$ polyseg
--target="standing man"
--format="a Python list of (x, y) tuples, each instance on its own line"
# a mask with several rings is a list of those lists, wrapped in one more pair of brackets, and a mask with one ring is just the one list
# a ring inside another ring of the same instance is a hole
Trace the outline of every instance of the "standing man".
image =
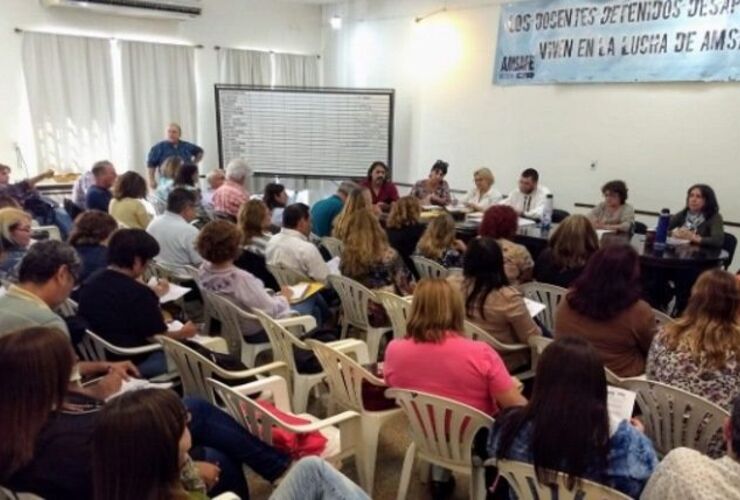
[(113, 185), (116, 179), (117, 175), (115, 168), (111, 162), (106, 160), (102, 160), (94, 164), (91, 170), (94, 178), (94, 184), (89, 187), (85, 196), (85, 208), (92, 210), (99, 210), (107, 213), (112, 196), (110, 189)]
[(147, 163), (150, 188), (156, 189), (156, 172), (160, 166), (168, 157), (173, 156), (179, 157), (186, 163), (193, 163), (197, 164), (203, 158), (203, 149), (192, 143), (180, 140), (181, 134), (181, 127), (175, 123), (170, 123), (167, 128), (166, 133), (166, 139), (154, 145), (151, 149), (148, 156)]
[(528, 168), (522, 172), (519, 182), (519, 187), (511, 192), (507, 198), (500, 203), (511, 206), (519, 216), (532, 219), (540, 219), (543, 214), (547, 194), (551, 193), (547, 187), (538, 185), (539, 177), (538, 171), (532, 168)]

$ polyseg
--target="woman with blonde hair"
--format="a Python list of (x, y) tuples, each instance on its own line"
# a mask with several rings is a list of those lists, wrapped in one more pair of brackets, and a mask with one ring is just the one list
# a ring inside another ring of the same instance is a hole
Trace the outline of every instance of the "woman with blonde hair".
[(392, 204), (389, 216), (386, 225), (386, 232), (390, 244), (399, 254), (408, 268), (417, 279), (418, 275), (410, 257), (413, 253), (426, 227), (425, 225), (420, 222), (421, 206), (418, 198), (411, 196), (404, 196)]
[(160, 168), (160, 174), (157, 182), (157, 186), (152, 196), (152, 202), (159, 213), (164, 213), (169, 193), (174, 189), (175, 178), (178, 172), (185, 162), (179, 156), (169, 156), (162, 164)]
[(455, 238), (456, 234), (455, 222), (449, 214), (441, 214), (433, 219), (428, 225), (417, 245), (416, 252), (422, 256), (440, 263), (446, 267), (462, 267), (463, 255), (466, 249), (465, 243), (460, 240)]
[(238, 214), (238, 226), (241, 230), (242, 234), (242, 239), (241, 243), (245, 250), (264, 256), (266, 247), (271, 237), (269, 230), (271, 223), (271, 214), (269, 209), (265, 203), (261, 200), (253, 199), (242, 205)]
[(539, 254), (534, 269), (534, 276), (537, 281), (543, 282), (566, 288), (580, 275), (589, 259), (599, 248), (599, 243), (597, 235), (590, 220), (585, 215), (575, 214), (567, 217), (560, 223), (553, 233), (548, 243), (548, 247)]
[(475, 188), (467, 193), (462, 199), (461, 202), (464, 206), (474, 211), (483, 212), (490, 206), (502, 200), (503, 196), (499, 191), (493, 188), (495, 180), (493, 174), (489, 168), (484, 167), (474, 171), (474, 178)]
[(666, 383), (704, 397), (730, 411), (733, 399), (740, 391), (740, 322), (737, 317), (740, 312), (740, 295), (737, 282), (733, 275), (721, 269), (713, 269), (703, 273), (695, 284), (687, 306), (681, 317), (664, 327), (654, 338), (648, 353), (646, 372), (648, 379)]
[(373, 211), (370, 191), (366, 188), (359, 188), (351, 191), (341, 211), (334, 220), (333, 225), (332, 236), (344, 241), (350, 231), (350, 227), (349, 220), (352, 215), (358, 211), (364, 210)]
[(32, 216), (22, 210), (14, 208), (4, 208), (0, 210), (0, 239), (4, 257), (0, 263), (0, 277), (13, 277), (17, 271), (17, 268), (31, 243), (32, 225)]
[(128, 228), (137, 229), (146, 229), (154, 216), (147, 211), (143, 201), (147, 195), (147, 187), (146, 180), (139, 174), (130, 170), (117, 177), (112, 190), (112, 199), (109, 206), (109, 214), (121, 224)]

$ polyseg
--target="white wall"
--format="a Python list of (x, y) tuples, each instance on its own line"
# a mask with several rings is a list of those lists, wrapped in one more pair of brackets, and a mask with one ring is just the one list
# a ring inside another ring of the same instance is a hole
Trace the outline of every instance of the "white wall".
[[(505, 193), (514, 187), (520, 170), (532, 166), (541, 172), (541, 182), (555, 191), (556, 205), (571, 210), (574, 202), (599, 202), (601, 183), (616, 177), (628, 181), (631, 202), (640, 209), (682, 208), (686, 187), (695, 182), (707, 182), (717, 190), (724, 218), (740, 222), (740, 176), (737, 169), (740, 158), (740, 85), (734, 83), (612, 84), (501, 87), (491, 84), (500, 10), (498, 6), (475, 7), (477, 0), (448, 0), (449, 11), (432, 16), (417, 25), (412, 18), (437, 10), (444, 2), (429, 0), (356, 0), (351, 6), (345, 3), (323, 9), (326, 19), (336, 12), (345, 17), (342, 31), (324, 30), (324, 72), (326, 85), (388, 87), (397, 88), (395, 174), (398, 180), (411, 181), (424, 177), (435, 158), (449, 160), (452, 169), (448, 177), (453, 187), (471, 188), (473, 170), (482, 165), (490, 166), (497, 176), (497, 187)], [(598, 167), (589, 167), (595, 159)]]
[[(217, 78), (216, 55), (214, 45), (236, 48), (248, 48), (310, 54), (319, 54), (321, 49), (321, 7), (314, 5), (304, 5), (273, 0), (204, 0), (203, 15), (196, 20), (183, 22), (103, 15), (70, 9), (49, 9), (41, 6), (39, 0), (2, 0), (3, 14), (0, 18), (0, 57), (4, 75), (0, 83), (0, 162), (16, 167), (13, 144), (19, 142), (32, 173), (36, 167), (22, 73), (21, 54), (21, 36), (13, 32), (15, 27), (31, 30), (175, 43), (202, 44), (204, 48), (196, 51), (196, 66), (198, 93), (198, 137), (184, 137), (196, 140), (206, 151), (203, 165), (208, 169), (215, 167), (218, 161), (214, 96), (213, 86)], [(119, 165), (119, 170), (127, 169), (129, 165)]]

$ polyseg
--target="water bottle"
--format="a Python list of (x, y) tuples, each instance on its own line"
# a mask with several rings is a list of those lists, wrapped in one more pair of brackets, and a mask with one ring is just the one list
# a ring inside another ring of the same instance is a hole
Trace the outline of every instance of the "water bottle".
[(553, 194), (549, 193), (546, 196), (543, 212), (541, 220), (541, 229), (549, 229), (552, 223), (553, 207), (554, 202), (553, 199)]
[(655, 250), (665, 250), (668, 233), (668, 228), (670, 220), (670, 210), (667, 208), (663, 208), (660, 213), (657, 226), (654, 246)]

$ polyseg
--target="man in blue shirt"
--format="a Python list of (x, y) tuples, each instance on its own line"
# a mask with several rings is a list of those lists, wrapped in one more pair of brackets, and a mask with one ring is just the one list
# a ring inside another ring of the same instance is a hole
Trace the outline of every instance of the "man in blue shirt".
[(335, 218), (342, 210), (347, 197), (352, 190), (360, 188), (357, 183), (350, 181), (343, 181), (335, 194), (314, 204), (311, 210), (311, 217), (313, 228), (313, 233), (320, 237), (330, 236), (332, 231), (332, 225)]
[(87, 191), (85, 201), (86, 208), (90, 210), (99, 210), (107, 213), (112, 195), (110, 189), (113, 185), (116, 179), (117, 175), (115, 168), (110, 161), (104, 160), (95, 163), (91, 169), (94, 179), (94, 183)]
[(203, 154), (203, 149), (192, 143), (180, 140), (181, 132), (181, 128), (177, 123), (172, 123), (168, 125), (166, 133), (167, 139), (154, 145), (151, 149), (148, 156), (147, 163), (149, 175), (149, 182), (152, 189), (156, 189), (156, 172), (160, 166), (168, 157), (175, 156), (179, 157), (186, 163), (193, 163), (197, 164), (202, 158)]

